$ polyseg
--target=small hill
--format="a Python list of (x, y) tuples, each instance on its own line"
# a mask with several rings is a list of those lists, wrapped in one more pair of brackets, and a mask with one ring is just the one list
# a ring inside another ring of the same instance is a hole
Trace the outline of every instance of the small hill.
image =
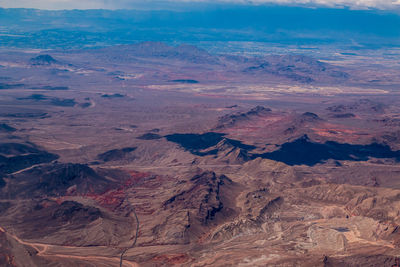
[(3, 133), (1, 132), (6, 133), (15, 132), (16, 130), (16, 128), (12, 127), (5, 123), (1, 123), (0, 126), (0, 133)]
[(58, 106), (67, 107), (72, 107), (76, 105), (75, 99), (60, 98), (56, 97), (52, 97), (41, 94), (33, 94), (29, 96), (17, 98), (18, 100), (39, 102), (48, 105)]
[(261, 106), (257, 106), (247, 111), (248, 112), (229, 114), (225, 115), (219, 118), (216, 128), (216, 129), (220, 129), (228, 127), (231, 127), (237, 124), (238, 122), (250, 120), (254, 117), (267, 115), (272, 111), (270, 110), (272, 109)]
[(120, 93), (116, 93), (112, 94), (102, 94), (101, 97), (104, 98), (111, 98), (109, 99), (114, 98), (122, 98), (126, 97), (126, 95), (118, 94)]
[(142, 135), (137, 137), (137, 139), (146, 140), (155, 140), (160, 139), (163, 137), (158, 134), (154, 133), (149, 132), (151, 133), (146, 133)]
[(136, 151), (136, 147), (125, 147), (127, 148), (117, 149), (113, 149), (105, 152), (98, 155), (97, 158), (105, 162), (113, 161), (118, 160), (124, 159), (129, 153), (134, 151), (135, 149)]
[(51, 56), (47, 54), (43, 54), (45, 55), (40, 55), (36, 57), (31, 58), (30, 60), (30, 64), (34, 66), (49, 66), (58, 63), (58, 61), (56, 60)]
[(306, 112), (302, 114), (297, 118), (297, 121), (301, 123), (306, 122), (314, 122), (323, 120), (316, 114), (311, 112)]

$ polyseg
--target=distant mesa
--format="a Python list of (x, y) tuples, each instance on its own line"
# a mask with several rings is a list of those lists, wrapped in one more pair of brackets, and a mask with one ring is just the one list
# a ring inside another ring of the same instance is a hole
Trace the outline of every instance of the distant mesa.
[(135, 151), (136, 149), (136, 147), (125, 147), (127, 148), (117, 149), (113, 149), (105, 152), (98, 155), (97, 158), (105, 162), (120, 160), (125, 159), (126, 156), (131, 152)]
[(106, 98), (123, 98), (127, 96), (125, 95), (124, 95), (117, 93), (113, 93), (115, 94), (102, 94), (101, 97)]
[(224, 108), (230, 108), (228, 109), (236, 108), (239, 106), (236, 104), (234, 105), (227, 106)]
[(62, 90), (67, 90), (70, 88), (67, 86), (52, 86), (46, 85), (48, 86), (34, 87), (30, 88), (33, 89), (48, 90), (55, 90), (53, 91)]
[(51, 115), (45, 112), (27, 112), (21, 113), (23, 112), (19, 112), (15, 113), (0, 113), (0, 117), (16, 118), (37, 119), (42, 119), (51, 117)]
[(32, 94), (32, 95), (25, 97), (16, 98), (19, 100), (38, 100), (36, 101), (48, 99), (48, 97), (42, 94)]
[(54, 97), (50, 99), (50, 104), (55, 106), (72, 107), (76, 105), (77, 104), (75, 100), (75, 99), (60, 98)]
[(266, 108), (262, 106), (255, 106), (257, 107), (251, 109), (247, 112), (241, 113), (228, 114), (223, 116), (219, 118), (216, 128), (217, 129), (225, 128), (226, 127), (230, 127), (234, 126), (237, 122), (249, 120), (253, 117), (267, 115), (272, 111), (270, 108)]
[(5, 133), (9, 133), (17, 131), (16, 130), (16, 128), (12, 127), (5, 123), (1, 123), (0, 126), (0, 134), (1, 132)]
[(30, 64), (36, 66), (48, 66), (54, 64), (56, 64), (58, 61), (53, 58), (53, 57), (47, 54), (43, 54), (45, 55), (40, 55), (36, 57), (30, 59)]
[(199, 81), (190, 79), (177, 79), (175, 80), (170, 80), (170, 82), (181, 83), (191, 84), (195, 84), (199, 83)]
[(155, 140), (160, 139), (163, 137), (159, 135), (151, 132), (150, 133), (146, 133), (142, 135), (137, 137), (137, 139), (146, 140)]
[(9, 89), (20, 88), (25, 86), (24, 84), (18, 83), (0, 83), (0, 90)]
[(333, 114), (332, 117), (335, 118), (353, 118), (356, 116), (352, 113), (341, 113), (339, 114)]
[(76, 105), (76, 103), (74, 99), (64, 99), (56, 97), (52, 97), (46, 96), (42, 94), (32, 94), (31, 96), (18, 98), (16, 99), (21, 100), (28, 100), (39, 101), (42, 103), (50, 105), (68, 107), (72, 107)]

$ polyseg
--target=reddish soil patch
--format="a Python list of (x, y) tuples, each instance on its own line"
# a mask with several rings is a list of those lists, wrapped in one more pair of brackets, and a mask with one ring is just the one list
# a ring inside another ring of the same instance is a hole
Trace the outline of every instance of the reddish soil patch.
[(367, 133), (363, 134), (361, 129), (349, 129), (342, 125), (339, 125), (326, 123), (321, 126), (324, 128), (312, 128), (313, 131), (318, 135), (326, 138), (330, 140), (335, 140), (343, 143), (346, 142), (346, 143), (359, 142), (362, 138), (364, 141), (367, 137), (367, 139), (371, 138), (371, 135)]
[(231, 136), (246, 137), (250, 136), (255, 137), (259, 137), (268, 135), (272, 135), (276, 133), (276, 131), (282, 130), (283, 126), (290, 123), (290, 118), (288, 116), (272, 114), (267, 116), (251, 118), (251, 120), (238, 122), (237, 124), (224, 130)]
[(122, 204), (125, 197), (125, 193), (123, 189), (117, 189), (119, 190), (114, 190), (108, 191), (105, 193), (101, 195), (93, 195), (87, 196), (95, 200), (102, 206), (105, 207), (112, 209), (112, 210), (116, 208)]
[(188, 261), (189, 259), (188, 255), (186, 254), (163, 254), (165, 255), (160, 255), (153, 258), (152, 261), (162, 262), (168, 264), (182, 264)]
[(131, 177), (124, 182), (124, 185), (128, 187), (130, 187), (134, 185), (139, 183), (147, 177), (151, 176), (151, 174), (150, 173), (146, 173), (134, 171), (129, 171), (129, 173)]
[[(149, 173), (133, 171), (129, 171), (130, 178), (124, 181), (119, 188), (115, 189), (111, 189), (102, 194), (86, 194), (86, 196), (93, 199), (102, 206), (114, 210), (120, 206), (123, 202), (126, 196), (126, 192), (131, 188), (136, 187), (140, 188), (153, 189), (159, 188), (165, 180), (165, 177), (160, 176)], [(138, 193), (135, 198), (141, 198), (142, 196)], [(146, 212), (152, 214), (154, 210), (147, 211)]]

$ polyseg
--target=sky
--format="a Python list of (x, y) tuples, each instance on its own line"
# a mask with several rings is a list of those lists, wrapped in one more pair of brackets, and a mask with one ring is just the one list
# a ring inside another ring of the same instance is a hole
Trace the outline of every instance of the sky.
[[(180, 4), (187, 5), (193, 3), (206, 3), (211, 0), (156, 0), (157, 1), (151, 0), (0, 0), (0, 7), (7, 8), (32, 8), (58, 10), (61, 9), (120, 9), (133, 8), (158, 9), (164, 7), (172, 7), (176, 4)], [(291, 5), (315, 7), (316, 6), (331, 7), (335, 8), (340, 7), (347, 7), (353, 9), (371, 9), (394, 10), (400, 9), (400, 0), (213, 0), (213, 4), (217, 3), (221, 5), (228, 4), (248, 4), (252, 5), (269, 4)]]

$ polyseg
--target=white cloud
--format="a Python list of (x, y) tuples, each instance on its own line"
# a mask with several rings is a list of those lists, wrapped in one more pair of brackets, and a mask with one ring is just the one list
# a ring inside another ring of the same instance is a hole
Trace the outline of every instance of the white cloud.
[(107, 8), (111, 8), (113, 6), (107, 7), (107, 1), (91, 0), (84, 0), (80, 1), (76, 0), (0, 0), (0, 6), (6, 8), (27, 8), (50, 9), (86, 9)]
[[(186, 3), (194, 2), (198, 3), (207, 2), (212, 2), (209, 0), (164, 0), (159, 1), (145, 0), (0, 0), (0, 7), (9, 8), (28, 8), (51, 9), (107, 9), (130, 8), (141, 7), (145, 6), (151, 9), (154, 6), (160, 5), (168, 3), (171, 7), (171, 2), (182, 3)], [(379, 9), (396, 9), (400, 8), (400, 0), (216, 0), (211, 3), (232, 3), (255, 4), (255, 5), (271, 3), (276, 4), (291, 5), (293, 4), (298, 5), (311, 6), (318, 5), (330, 7), (348, 7), (356, 9), (376, 8)]]

